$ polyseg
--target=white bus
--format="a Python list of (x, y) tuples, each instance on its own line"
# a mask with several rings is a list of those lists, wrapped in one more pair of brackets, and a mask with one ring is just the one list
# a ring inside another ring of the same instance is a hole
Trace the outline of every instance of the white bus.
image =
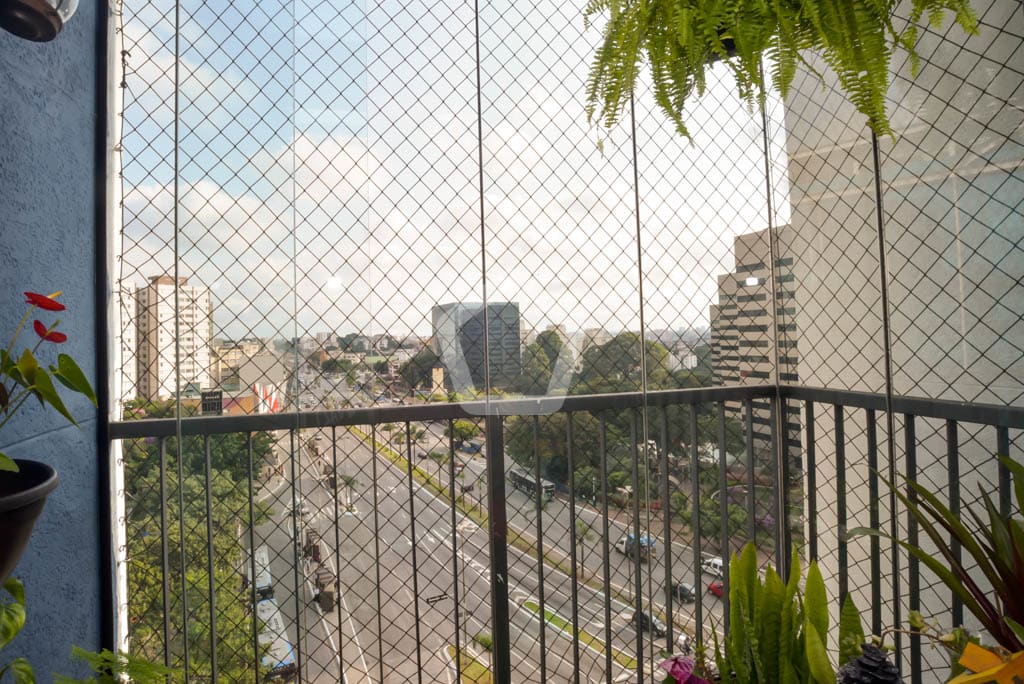
[(269, 598), (257, 602), (257, 615), (260, 621), (258, 639), (260, 646), (266, 649), (261, 661), (262, 667), (262, 681), (267, 682), (289, 682), (296, 679), (298, 672), (294, 650), (288, 639), (285, 624), (275, 599)]
[(255, 567), (255, 575), (254, 582), (257, 595), (259, 599), (273, 598), (274, 594), (271, 575), (268, 548), (264, 545), (256, 548), (253, 559), (254, 563), (250, 564), (246, 563), (245, 573), (247, 578), (253, 570), (253, 564)]

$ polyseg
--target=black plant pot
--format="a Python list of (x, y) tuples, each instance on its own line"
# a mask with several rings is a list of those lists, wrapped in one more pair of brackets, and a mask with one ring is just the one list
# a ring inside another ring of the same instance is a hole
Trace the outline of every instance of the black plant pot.
[(0, 471), (0, 584), (4, 583), (17, 564), (23, 552), (36, 521), (42, 510), (47, 496), (58, 484), (57, 472), (47, 464), (29, 460), (14, 459), (19, 467), (19, 472)]

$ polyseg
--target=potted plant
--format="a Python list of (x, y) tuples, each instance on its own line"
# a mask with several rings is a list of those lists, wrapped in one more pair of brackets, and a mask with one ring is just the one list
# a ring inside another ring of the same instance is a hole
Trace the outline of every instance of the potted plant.
[[(968, 506), (964, 513), (956, 514), (925, 486), (903, 477), (906, 490), (902, 491), (882, 477), (930, 541), (934, 553), (870, 527), (850, 529), (849, 536), (872, 535), (891, 539), (933, 572), (960, 600), (965, 608), (972, 613), (995, 643), (986, 649), (974, 644), (960, 625), (947, 634), (924, 621), (919, 614), (911, 614), (910, 629), (917, 635), (931, 638), (932, 642), (953, 651), (954, 675), (959, 673), (958, 664), (972, 670), (998, 670), (1005, 666), (1024, 673), (1024, 563), (1024, 519), (1004, 515), (980, 485), (981, 511)], [(1004, 456), (999, 456), (1000, 463), (1012, 474), (1018, 510), (1024, 510), (1024, 465)], [(954, 550), (951, 540), (955, 540), (965, 558)], [(962, 682), (990, 680), (965, 678), (953, 681)], [(987, 658), (979, 654), (984, 650), (989, 654)]]
[[(56, 365), (42, 366), (36, 354), (44, 345), (61, 344), (67, 340), (67, 335), (58, 331), (59, 319), (48, 325), (32, 315), (38, 310), (54, 313), (65, 310), (65, 306), (56, 300), (60, 293), (48, 295), (26, 292), (26, 303), (30, 305), (17, 327), (8, 346), (0, 351), (0, 430), (10, 422), (26, 402), (34, 398), (42, 405), (49, 405), (72, 424), (77, 424), (65, 405), (54, 381), (72, 391), (84, 395), (96, 406), (96, 397), (90, 384), (74, 360), (66, 354), (57, 354)], [(0, 451), (0, 585), (4, 582), (19, 560), (36, 520), (41, 512), (47, 495), (57, 486), (57, 474), (50, 465), (30, 460), (13, 459)], [(38, 338), (32, 346), (19, 351), (14, 348), (31, 317), (32, 328)]]
[(740, 97), (751, 107), (765, 105), (765, 72), (769, 73), (773, 85), (785, 99), (799, 65), (808, 66), (810, 73), (821, 75), (805, 61), (804, 52), (816, 52), (835, 73), (840, 86), (877, 135), (892, 134), (884, 106), (891, 58), (897, 48), (905, 49), (911, 57), (912, 72), (916, 75), (919, 60), (915, 51), (920, 21), (927, 13), (930, 24), (939, 25), (946, 11), (953, 13), (958, 24), (969, 34), (977, 34), (977, 20), (968, 0), (912, 0), (906, 28), (896, 29), (895, 10), (900, 3), (889, 0), (791, 0), (783, 3), (760, 0), (589, 0), (584, 12), (587, 25), (606, 11), (610, 15), (590, 70), (586, 92), (588, 118), (612, 127), (630, 100), (642, 61), (650, 66), (656, 102), (684, 137), (690, 137), (682, 117), (684, 106), (695, 92), (699, 96), (705, 92), (709, 63), (723, 59), (735, 78)]

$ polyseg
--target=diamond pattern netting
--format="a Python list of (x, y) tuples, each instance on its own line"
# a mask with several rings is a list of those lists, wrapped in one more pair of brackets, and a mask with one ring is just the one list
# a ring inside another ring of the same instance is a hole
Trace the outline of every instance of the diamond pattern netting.
[[(123, 250), (118, 284), (123, 331), (120, 399), (130, 418), (217, 413), (305, 412), (398, 403), (780, 383), (883, 392), (889, 350), (896, 394), (1013, 404), (1021, 397), (1021, 295), (1019, 91), (1022, 69), (1020, 20), (998, 2), (982, 3), (981, 24), (996, 37), (963, 42), (930, 29), (922, 34), (923, 73), (913, 84), (897, 63), (890, 102), (897, 142), (881, 140), (879, 169), (862, 121), (833, 88), (801, 73), (786, 104), (770, 97), (765, 118), (740, 108), (724, 70), (688, 115), (695, 140), (681, 142), (653, 106), (646, 86), (636, 92), (636, 157), (630, 126), (598, 132), (586, 125), (581, 93), (597, 32), (586, 33), (572, 5), (484, 3), (477, 18), (469, 5), (440, 1), (393, 6), (323, 5), (304, 0), (212, 5), (151, 0), (124, 5)], [(127, 443), (128, 612), (133, 649), (186, 669), (192, 678), (253, 675), (268, 617), (253, 609), (251, 567), (266, 548), (275, 611), (303, 681), (336, 681), (341, 672), (375, 681), (405, 681), (490, 661), (488, 550), (482, 531), (487, 444), (478, 420), (255, 434), (251, 477), (245, 435), (211, 437), (215, 522), (209, 539), (202, 439), (181, 442), (182, 482), (177, 482), (178, 443), (167, 438), (166, 522), (162, 527), (154, 442)], [(779, 521), (771, 401), (754, 399), (750, 411), (734, 401), (724, 406), (726, 453), (718, 454), (717, 406), (699, 405), (695, 435), (685, 406), (506, 419), (507, 508), (515, 539), (509, 551), (515, 680), (603, 678), (635, 669), (623, 655), (641, 646), (648, 662), (657, 656), (656, 642), (630, 626), (632, 609), (664, 606), (666, 573), (699, 589), (704, 624), (689, 605), (675, 605), (676, 628), (707, 634), (724, 619), (692, 555), (722, 553), (716, 508), (690, 499), (740, 498), (730, 546), (754, 538), (764, 564), (777, 562), (779, 528), (806, 544), (809, 529), (803, 405), (785, 407), (790, 520)], [(852, 541), (840, 566), (834, 423), (829, 405), (816, 412), (818, 549), (835, 598), (842, 572), (861, 601), (869, 546)], [(867, 524), (867, 424), (862, 411), (844, 408), (847, 525)], [(678, 540), (651, 563), (614, 548), (630, 532), (666, 529)], [(963, 477), (984, 481), (992, 440), (962, 428)], [(170, 639), (163, 641), (161, 533), (179, 547), (184, 524), (185, 557), (168, 559)], [(922, 477), (939, 471), (942, 426), (918, 430)], [(889, 281), (879, 279), (875, 176), (881, 176)], [(606, 648), (584, 648), (555, 626), (576, 613), (577, 624)], [(333, 605), (313, 603), (319, 570), (338, 578)], [(883, 286), (889, 297), (892, 349), (881, 336)], [(922, 576), (922, 599), (948, 611), (932, 580)], [(903, 597), (881, 596), (882, 621), (893, 616)], [(891, 581), (892, 557), (882, 548), (882, 582)], [(720, 454), (729, 464), (724, 482), (712, 463)], [(884, 456), (887, 436), (880, 415), (877, 441)], [(880, 521), (892, 518), (883, 496)]]

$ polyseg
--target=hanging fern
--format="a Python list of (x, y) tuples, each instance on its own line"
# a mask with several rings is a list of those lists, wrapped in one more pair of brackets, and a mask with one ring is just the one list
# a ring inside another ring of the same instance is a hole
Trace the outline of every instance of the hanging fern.
[(897, 45), (909, 53), (914, 76), (920, 60), (915, 50), (920, 20), (926, 15), (931, 26), (940, 26), (947, 11), (954, 13), (956, 22), (969, 34), (977, 34), (977, 20), (968, 0), (911, 0), (908, 26), (900, 32), (892, 23), (897, 0), (589, 0), (583, 15), (588, 26), (599, 16), (608, 15), (601, 43), (597, 49), (586, 86), (588, 119), (612, 128), (624, 110), (644, 61), (650, 66), (656, 102), (686, 138), (690, 137), (682, 117), (684, 104), (696, 93), (699, 98), (706, 89), (706, 70), (710, 62), (723, 59), (733, 73), (742, 99), (751, 107), (764, 105), (766, 86), (761, 65), (766, 63), (772, 84), (785, 99), (800, 63), (806, 66), (803, 51), (817, 52), (835, 73), (842, 89), (878, 135), (892, 134), (884, 106), (891, 58)]

